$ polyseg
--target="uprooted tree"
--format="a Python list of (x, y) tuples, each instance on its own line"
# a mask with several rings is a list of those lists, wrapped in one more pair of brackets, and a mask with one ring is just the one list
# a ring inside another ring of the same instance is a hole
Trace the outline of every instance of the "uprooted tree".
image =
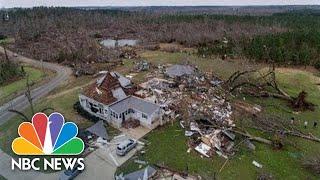
[(306, 100), (308, 93), (302, 90), (296, 97), (291, 96), (281, 88), (278, 84), (276, 77), (275, 67), (274, 65), (269, 68), (267, 72), (264, 72), (256, 70), (241, 71), (237, 71), (230, 76), (228, 80), (224, 83), (224, 87), (231, 93), (240, 92), (240, 93), (256, 97), (271, 97), (281, 99), (287, 101), (291, 107), (295, 110), (302, 110), (300, 111), (309, 110), (314, 110), (315, 105), (311, 103)]

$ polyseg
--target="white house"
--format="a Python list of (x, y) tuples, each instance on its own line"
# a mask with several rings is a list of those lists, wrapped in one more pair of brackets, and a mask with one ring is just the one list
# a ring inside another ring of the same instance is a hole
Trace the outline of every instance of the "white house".
[(131, 118), (134, 119), (139, 120), (141, 125), (145, 126), (149, 128), (154, 128), (159, 125), (162, 121), (162, 110), (159, 105), (149, 101), (143, 99), (133, 95), (136, 89), (132, 85), (131, 81), (120, 74), (116, 72), (108, 72), (105, 76), (97, 80), (97, 83), (94, 84), (85, 89), (84, 92), (79, 95), (79, 100), (82, 108), (91, 114), (104, 120), (118, 127), (121, 127), (122, 123)]

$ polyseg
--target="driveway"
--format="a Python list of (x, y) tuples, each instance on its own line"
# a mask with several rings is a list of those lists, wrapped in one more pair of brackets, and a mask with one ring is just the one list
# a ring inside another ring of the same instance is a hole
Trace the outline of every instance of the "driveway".
[(100, 147), (85, 158), (85, 162), (86, 168), (84, 172), (79, 175), (76, 179), (79, 180), (95, 179), (98, 180), (110, 180), (114, 179), (114, 175), (116, 171), (117, 167), (121, 165), (131, 158), (135, 153), (143, 148), (143, 145), (139, 144), (138, 143), (137, 147), (132, 150), (127, 154), (125, 156), (119, 157), (116, 153), (116, 147), (118, 143), (126, 139), (131, 138), (131, 137), (123, 134), (123, 135), (118, 136), (118, 138), (114, 138), (110, 143), (104, 145), (100, 145)]
[(129, 136), (135, 139), (139, 139), (146, 135), (147, 134), (152, 130), (150, 129), (149, 129), (140, 125), (141, 126), (139, 126), (135, 128), (131, 128), (127, 129), (122, 127), (122, 128), (119, 129), (120, 131)]
[[(34, 102), (38, 100), (46, 95), (54, 89), (64, 82), (71, 76), (72, 72), (70, 68), (62, 66), (57, 64), (46, 62), (42, 62), (22, 56), (19, 55), (14, 59), (20, 62), (26, 63), (32, 66), (42, 68), (48, 69), (56, 72), (56, 76), (49, 81), (48, 83), (44, 84), (37, 88), (32, 90), (31, 93)], [(29, 105), (28, 101), (25, 95), (20, 95), (14, 99), (9, 102), (4, 104), (5, 105), (0, 106), (0, 125), (6, 122), (10, 119), (16, 114), (7, 111), (10, 109), (15, 109), (21, 111), (27, 108)], [(7, 54), (12, 58), (14, 53), (10, 51), (7, 50)], [(4, 49), (0, 46), (0, 53), (4, 53)]]

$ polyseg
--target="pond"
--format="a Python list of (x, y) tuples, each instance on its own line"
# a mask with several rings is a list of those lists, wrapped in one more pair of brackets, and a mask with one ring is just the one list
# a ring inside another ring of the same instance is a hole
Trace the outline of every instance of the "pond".
[(139, 41), (138, 40), (130, 39), (121, 39), (117, 41), (112, 39), (105, 39), (107, 40), (102, 40), (100, 43), (104, 46), (109, 48), (113, 48), (117, 46), (116, 45), (117, 43), (119, 47), (128, 46), (133, 46), (137, 45)]

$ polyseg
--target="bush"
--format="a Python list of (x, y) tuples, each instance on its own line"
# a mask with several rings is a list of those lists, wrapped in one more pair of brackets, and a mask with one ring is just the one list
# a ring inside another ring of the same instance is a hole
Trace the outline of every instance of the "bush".
[(22, 76), (25, 74), (21, 71), (23, 70), (20, 70), (19, 65), (11, 61), (3, 60), (0, 59), (0, 84), (2, 84), (6, 83), (6, 82), (16, 78), (20, 76)]
[(103, 38), (103, 37), (100, 33), (96, 33), (92, 36), (97, 39)]
[(316, 61), (314, 67), (318, 69), (319, 71), (320, 69), (320, 59)]
[(79, 101), (77, 101), (74, 105), (73, 107), (81, 116), (94, 122), (99, 122), (97, 121), (103, 120), (101, 118), (94, 116), (89, 113), (82, 108), (82, 106), (81, 106)]
[(0, 40), (3, 40), (7, 38), (8, 37), (2, 34), (0, 34)]

